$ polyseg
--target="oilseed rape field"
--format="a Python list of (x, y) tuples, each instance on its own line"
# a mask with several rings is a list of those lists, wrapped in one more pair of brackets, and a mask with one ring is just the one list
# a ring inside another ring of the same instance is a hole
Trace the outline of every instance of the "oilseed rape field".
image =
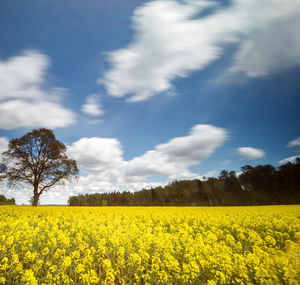
[(58, 207), (0, 206), (0, 284), (211, 284), (300, 284), (300, 206), (221, 207)]

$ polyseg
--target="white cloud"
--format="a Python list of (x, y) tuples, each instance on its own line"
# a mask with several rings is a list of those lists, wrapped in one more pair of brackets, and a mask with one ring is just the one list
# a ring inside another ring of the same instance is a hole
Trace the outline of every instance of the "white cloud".
[(82, 107), (82, 111), (92, 116), (99, 116), (104, 114), (104, 111), (99, 101), (100, 97), (100, 96), (96, 94), (90, 95), (92, 96), (87, 97), (86, 102)]
[(297, 158), (299, 157), (300, 159), (300, 154), (298, 155), (292, 156), (281, 160), (278, 162), (280, 165), (285, 164), (289, 162), (291, 163), (295, 163), (296, 159)]
[(300, 137), (297, 138), (293, 140), (288, 143), (287, 147), (295, 147), (300, 146)]
[(0, 137), (0, 162), (1, 160), (1, 156), (2, 158), (1, 154), (8, 149), (8, 144), (9, 142), (7, 138), (5, 137)]
[(187, 179), (202, 178), (199, 174), (190, 172), (188, 168), (199, 163), (210, 156), (214, 151), (218, 147), (223, 143), (227, 136), (226, 130), (208, 125), (196, 125), (191, 129), (190, 133), (186, 136), (174, 138), (166, 143), (158, 145), (152, 150), (147, 151), (144, 155), (125, 161), (123, 157), (122, 145), (117, 139), (93, 137), (94, 138), (82, 138), (68, 147), (68, 155), (77, 160), (80, 169), (84, 175), (80, 177), (79, 181), (68, 190), (69, 195), (75, 195), (82, 193), (117, 191), (135, 191), (160, 185), (164, 185), (167, 181), (151, 182), (147, 180), (155, 175), (167, 176), (169, 180), (180, 179)]
[(223, 129), (208, 125), (195, 125), (188, 136), (180, 137), (171, 139), (168, 143), (157, 145), (154, 150), (147, 151), (143, 156), (135, 158), (128, 162), (126, 170), (126, 175), (133, 176), (147, 176), (155, 174), (166, 174), (174, 180), (176, 176), (181, 179), (194, 177), (199, 175), (188, 172), (188, 167), (198, 164), (212, 154), (216, 148), (223, 144), (227, 136), (227, 132)]
[[(219, 128), (209, 125), (195, 125), (188, 135), (174, 138), (163, 144), (159, 144), (152, 150), (147, 151), (144, 155), (134, 158), (128, 161), (124, 160), (123, 156), (122, 145), (117, 139), (96, 137), (88, 138), (81, 138), (68, 147), (68, 156), (76, 160), (81, 171), (81, 175), (78, 181), (68, 184), (64, 187), (60, 186), (55, 187), (41, 196), (41, 204), (67, 204), (68, 196), (96, 192), (123, 191), (125, 190), (134, 192), (145, 188), (149, 188), (167, 184), (168, 181), (178, 179), (201, 179), (202, 175), (190, 172), (189, 167), (200, 163), (211, 155), (217, 147), (221, 146), (227, 137), (227, 133), (225, 129)], [(0, 187), (4, 187), (0, 192), (4, 192), (11, 197), (15, 197), (18, 204), (27, 203), (32, 195), (32, 190), (30, 189), (23, 191), (8, 189), (1, 184)], [(166, 177), (164, 181), (153, 181), (156, 175), (160, 175), (160, 177)]]
[[(296, 158), (300, 158), (300, 154), (292, 156), (291, 156), (283, 159), (278, 162), (279, 165), (281, 165), (285, 164), (289, 162), (291, 163), (295, 163), (296, 162)], [(291, 141), (287, 144), (287, 147), (299, 147), (300, 145), (300, 137), (297, 138)]]
[(263, 9), (252, 7), (253, 13), (257, 13), (255, 19), (256, 23), (249, 32), (246, 39), (242, 41), (238, 50), (234, 57), (234, 63), (231, 69), (234, 72), (241, 72), (253, 77), (262, 76), (270, 74), (291, 67), (300, 63), (300, 38), (297, 36), (300, 29), (300, 3), (298, 0), (290, 1), (271, 1), (269, 0)]
[(220, 170), (213, 170), (211, 171), (210, 171), (202, 175), (201, 176), (201, 180), (205, 180), (204, 181), (211, 177), (217, 177), (220, 172)]
[(41, 126), (49, 128), (62, 127), (66, 126), (74, 122), (73, 118), (74, 116), (72, 112), (65, 109), (57, 103), (44, 100), (35, 100), (31, 101), (17, 100), (12, 100), (1, 103), (0, 108), (0, 128), (8, 130), (20, 127), (30, 127)]
[(68, 154), (77, 161), (80, 168), (86, 173), (91, 174), (95, 174), (110, 178), (113, 177), (117, 181), (141, 181), (155, 174), (167, 175), (171, 177), (189, 177), (197, 175), (189, 172), (188, 167), (199, 163), (210, 156), (214, 151), (218, 147), (224, 142), (227, 136), (227, 132), (223, 129), (208, 125), (195, 125), (188, 136), (173, 138), (169, 142), (162, 144), (156, 146), (154, 150), (149, 150), (143, 156), (136, 157), (129, 161), (124, 161), (121, 143), (117, 139), (96, 137), (92, 138), (82, 138), (68, 147)]
[(248, 160), (252, 160), (260, 158), (264, 156), (265, 156), (265, 152), (263, 150), (250, 147), (241, 147), (239, 148), (238, 149), (238, 154), (243, 158), (241, 159)]
[(95, 173), (104, 172), (108, 170), (112, 170), (120, 166), (123, 162), (122, 152), (122, 148), (120, 143), (117, 139), (109, 138), (104, 138), (94, 137), (92, 138), (82, 138), (74, 143), (68, 147), (68, 153), (72, 158), (76, 160), (84, 172), (91, 173)]
[(8, 150), (8, 144), (9, 142), (7, 138), (5, 137), (0, 137), (0, 163), (4, 162), (3, 161), (2, 154), (3, 152)]
[(75, 122), (75, 114), (61, 105), (60, 101), (64, 95), (65, 90), (61, 88), (45, 88), (46, 71), (49, 66), (50, 62), (49, 58), (45, 55), (35, 51), (24, 51), (22, 54), (11, 58), (5, 61), (0, 61), (0, 128), (8, 130), (20, 127), (46, 127), (51, 128), (67, 126)]
[(88, 193), (102, 193), (114, 191), (122, 191), (126, 190), (127, 191), (134, 192), (142, 189), (143, 188), (149, 188), (154, 187), (165, 184), (162, 182), (158, 182), (136, 181), (131, 181), (121, 182), (110, 180), (104, 180), (96, 174), (91, 174), (86, 176), (82, 176), (77, 184), (72, 188), (71, 193), (73, 195), (83, 194)]
[(0, 194), (4, 195), (7, 198), (14, 198), (16, 202), (16, 204), (20, 205), (23, 204), (30, 204), (30, 199), (33, 195), (33, 193), (32, 189), (29, 188), (25, 189), (18, 189), (8, 188), (5, 183), (0, 183)]
[[(145, 3), (134, 11), (133, 22), (134, 36), (132, 42), (125, 48), (110, 52), (108, 58), (112, 68), (98, 82), (104, 84), (111, 95), (117, 97), (129, 96), (129, 101), (142, 101), (160, 92), (172, 90), (172, 80), (178, 77), (185, 77), (192, 71), (203, 69), (215, 60), (223, 55), (225, 44), (235, 42), (238, 51), (234, 54), (232, 66), (228, 69), (231, 73), (241, 72), (249, 76), (259, 76), (268, 74), (300, 63), (300, 39), (297, 34), (300, 29), (300, 0), (281, 1), (277, 0), (233, 0), (229, 6), (220, 6), (218, 2), (198, 1), (190, 1), (180, 2), (168, 0), (158, 0)], [(213, 9), (211, 13), (199, 18), (197, 16), (208, 8)]]

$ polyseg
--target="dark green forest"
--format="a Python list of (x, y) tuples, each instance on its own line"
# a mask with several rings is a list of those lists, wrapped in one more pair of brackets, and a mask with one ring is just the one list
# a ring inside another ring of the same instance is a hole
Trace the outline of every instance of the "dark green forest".
[(276, 168), (271, 165), (259, 165), (255, 167), (247, 165), (242, 167), (242, 172), (239, 176), (233, 171), (229, 172), (225, 170), (221, 171), (218, 178), (211, 177), (204, 180), (191, 180), (175, 181), (164, 187), (159, 187), (148, 189), (143, 189), (137, 192), (122, 192), (102, 193), (88, 194), (69, 197), (68, 205), (73, 206), (190, 206), (253, 205), (292, 204), (300, 204), (300, 158), (297, 158), (296, 163), (288, 163)]
[(15, 200), (14, 198), (8, 199), (3, 195), (0, 195), (0, 205), (15, 205)]

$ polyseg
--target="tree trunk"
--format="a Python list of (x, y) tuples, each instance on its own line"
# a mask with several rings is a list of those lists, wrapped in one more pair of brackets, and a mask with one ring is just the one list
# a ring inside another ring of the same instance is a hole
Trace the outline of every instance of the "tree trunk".
[(36, 185), (34, 185), (34, 194), (32, 198), (32, 206), (37, 206), (38, 204), (40, 193), (38, 193), (38, 186)]
[(212, 206), (212, 202), (210, 196), (210, 195), (207, 191), (207, 195), (210, 205), (211, 206)]
[(37, 194), (33, 196), (32, 205), (33, 206), (37, 206), (38, 204), (39, 199), (39, 195)]

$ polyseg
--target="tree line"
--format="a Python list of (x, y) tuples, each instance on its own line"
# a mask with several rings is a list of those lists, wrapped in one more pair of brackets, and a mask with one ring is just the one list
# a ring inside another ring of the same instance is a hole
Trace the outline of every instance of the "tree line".
[(174, 181), (164, 187), (160, 186), (155, 188), (141, 190), (133, 193), (128, 191), (122, 192), (100, 193), (71, 196), (68, 201), (69, 206), (210, 206), (233, 205), (255, 205), (278, 204), (300, 204), (300, 158), (297, 158), (295, 163), (287, 163), (276, 168), (271, 165), (259, 165), (255, 167), (248, 165), (242, 167), (242, 172), (239, 176), (233, 171), (222, 170), (218, 178), (210, 177), (202, 181), (198, 179), (190, 180)]
[(0, 194), (0, 205), (17, 205), (15, 204), (15, 200), (14, 198), (8, 199), (4, 196), (5, 195)]

